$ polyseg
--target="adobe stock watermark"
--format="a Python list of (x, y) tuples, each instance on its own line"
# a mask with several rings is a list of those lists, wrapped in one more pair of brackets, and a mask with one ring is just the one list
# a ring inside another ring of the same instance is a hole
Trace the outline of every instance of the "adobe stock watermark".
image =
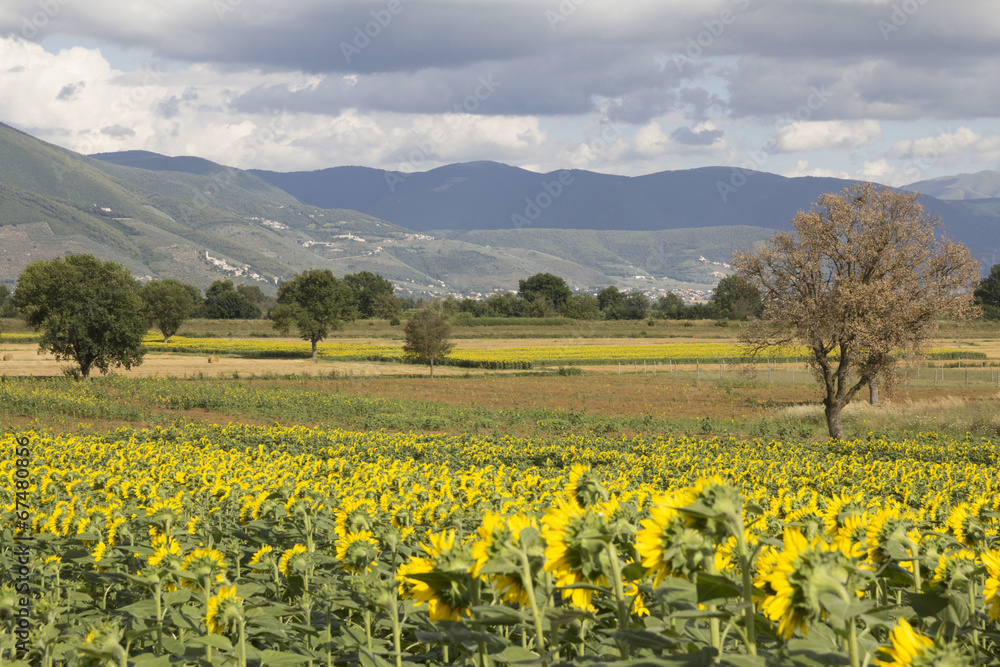
[[(435, 154), (436, 148), (447, 140), (448, 134), (444, 128), (434, 126), (422, 137), (418, 139), (414, 148), (407, 153), (398, 155), (399, 170), (385, 173), (385, 179), (390, 192), (394, 192), (397, 186), (406, 181), (408, 174), (401, 170), (416, 171)], [(462, 100), (443, 112), (446, 121), (453, 129), (460, 120), (468, 119), (479, 109), (482, 103), (489, 99), (502, 84), (491, 73), (477, 78), (477, 84), (471, 93)]]
[(892, 11), (887, 19), (883, 18), (878, 20), (876, 24), (885, 42), (889, 41), (891, 35), (899, 31), (909, 22), (910, 18), (918, 12), (921, 7), (927, 3), (927, 0), (902, 0), (904, 1), (892, 4)]
[(36, 3), (39, 9), (28, 16), (23, 17), (21, 29), (21, 36), (27, 40), (31, 40), (35, 38), (41, 30), (48, 26), (51, 21), (56, 18), (65, 6), (69, 4), (73, 0), (37, 0)]
[(823, 84), (818, 87), (810, 86), (810, 92), (804, 104), (799, 106), (794, 113), (787, 117), (775, 133), (771, 134), (763, 144), (756, 150), (747, 150), (747, 158), (742, 167), (733, 167), (728, 181), (720, 180), (716, 181), (716, 187), (723, 202), (727, 202), (730, 195), (736, 192), (746, 184), (749, 175), (754, 172), (761, 171), (771, 156), (778, 151), (777, 133), (792, 123), (809, 121), (815, 112), (822, 108), (833, 95)]
[(353, 38), (350, 42), (341, 41), (339, 47), (347, 64), (351, 64), (353, 58), (361, 54), (392, 22), (394, 18), (403, 12), (404, 6), (401, 0), (389, 0), (384, 9), (370, 10), (372, 20), (354, 27)]
[[(523, 211), (512, 213), (510, 217), (512, 225), (519, 230), (531, 225), (537, 221), (542, 215), (566, 190), (575, 180), (569, 171), (561, 170), (555, 180), (547, 181), (543, 180), (539, 191), (533, 196), (526, 197)], [(588, 145), (593, 154), (597, 155), (608, 149), (623, 133), (621, 126), (616, 123), (610, 123), (604, 127), (600, 136), (591, 139)]]
[(661, 54), (654, 57), (654, 61), (659, 67), (659, 72), (663, 73), (668, 63), (673, 62), (681, 73), (685, 65), (689, 65), (702, 56), (724, 33), (729, 25), (735, 23), (740, 12), (746, 11), (751, 6), (751, 0), (731, 0), (736, 9), (725, 9), (719, 12), (717, 16), (702, 21), (704, 29), (693, 35), (688, 37), (685, 50), (671, 55)]
[(544, 15), (549, 25), (551, 30), (556, 31), (562, 23), (566, 22), (579, 8), (587, 2), (587, 0), (561, 0), (556, 10), (547, 10)]

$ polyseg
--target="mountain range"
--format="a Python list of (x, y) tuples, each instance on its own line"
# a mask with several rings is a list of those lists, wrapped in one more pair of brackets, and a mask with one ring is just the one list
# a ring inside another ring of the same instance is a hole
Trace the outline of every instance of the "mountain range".
[[(727, 262), (736, 246), (762, 241), (825, 192), (838, 192), (853, 182), (826, 178), (794, 178), (715, 167), (628, 177), (573, 170), (541, 174), (493, 162), (456, 164), (412, 174), (353, 166), (291, 173), (235, 169), (196, 157), (170, 157), (141, 150), (82, 156), (0, 124), (0, 282), (13, 283), (28, 261), (85, 251), (123, 264), (139, 277), (173, 277), (204, 287), (221, 277), (256, 283), (272, 292), (277, 282), (307, 268), (330, 268), (337, 276), (368, 269), (394, 281), (400, 294), (478, 294), (516, 288), (518, 279), (544, 270), (564, 277), (573, 287), (592, 290), (611, 284), (648, 291), (707, 290), (727, 271)], [(943, 218), (945, 232), (969, 245), (988, 269), (996, 255), (1000, 210), (1000, 173), (983, 172), (912, 184), (927, 209)]]

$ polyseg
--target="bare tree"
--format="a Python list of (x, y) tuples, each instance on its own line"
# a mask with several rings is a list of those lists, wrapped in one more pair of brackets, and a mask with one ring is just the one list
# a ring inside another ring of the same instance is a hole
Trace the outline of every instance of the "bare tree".
[(975, 314), (972, 292), (979, 279), (979, 265), (964, 245), (934, 235), (939, 220), (924, 215), (917, 193), (898, 192), (878, 184), (864, 183), (847, 188), (840, 194), (823, 194), (808, 212), (799, 211), (792, 221), (795, 232), (779, 232), (757, 250), (742, 248), (734, 254), (733, 267), (760, 288), (765, 306), (762, 316), (740, 332), (741, 342), (757, 352), (771, 345), (798, 343), (809, 348), (811, 366), (825, 393), (823, 401), (830, 437), (843, 439), (841, 412), (861, 388), (881, 377), (890, 378), (897, 357), (917, 353), (933, 334), (937, 316), (947, 313), (959, 319)]

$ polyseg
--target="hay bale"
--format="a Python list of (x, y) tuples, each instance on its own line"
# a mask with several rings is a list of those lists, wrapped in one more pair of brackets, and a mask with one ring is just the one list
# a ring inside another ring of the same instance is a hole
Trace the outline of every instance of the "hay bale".
[(208, 357), (208, 363), (211, 364), (220, 362), (218, 357), (213, 355)]
[(41, 349), (36, 350), (36, 354), (40, 356), (46, 353), (45, 352), (45, 351)]
[(3, 355), (3, 360), (4, 362), (11, 361), (14, 359), (13, 355), (8, 353)]

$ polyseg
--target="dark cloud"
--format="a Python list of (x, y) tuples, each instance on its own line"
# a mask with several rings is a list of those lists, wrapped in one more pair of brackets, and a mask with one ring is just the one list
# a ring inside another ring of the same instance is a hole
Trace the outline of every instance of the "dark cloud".
[(673, 141), (681, 144), (695, 146), (705, 146), (710, 145), (724, 136), (724, 132), (718, 129), (710, 130), (706, 129), (702, 130), (694, 130), (688, 127), (681, 127), (673, 131), (670, 136)]
[(198, 99), (198, 95), (194, 92), (189, 90), (185, 92), (182, 96), (172, 96), (161, 102), (157, 107), (157, 113), (160, 117), (168, 119), (176, 117), (180, 112), (181, 103), (191, 102)]
[(130, 128), (125, 127), (120, 124), (101, 128), (100, 133), (115, 138), (120, 138), (133, 137), (136, 133)]
[(61, 89), (57, 96), (57, 100), (69, 100), (73, 98), (75, 94), (85, 86), (85, 82), (77, 82), (79, 83), (68, 84)]

